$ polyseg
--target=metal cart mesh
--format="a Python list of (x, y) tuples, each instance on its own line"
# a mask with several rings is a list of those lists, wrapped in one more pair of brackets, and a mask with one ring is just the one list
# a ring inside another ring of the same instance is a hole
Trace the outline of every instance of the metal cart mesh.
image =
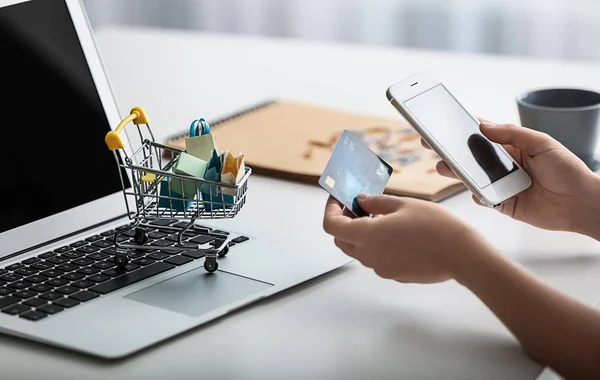
[[(205, 180), (201, 178), (177, 174), (171, 171), (184, 151), (178, 148), (164, 145), (156, 142), (144, 109), (140, 107), (134, 107), (126, 118), (122, 120), (115, 130), (107, 133), (105, 141), (109, 149), (113, 152), (120, 176), (127, 212), (132, 222), (128, 228), (121, 230), (114, 236), (117, 254), (115, 258), (117, 266), (121, 268), (128, 264), (128, 253), (134, 250), (144, 250), (181, 251), (181, 249), (202, 249), (200, 245), (183, 241), (186, 231), (197, 228), (194, 223), (200, 219), (222, 219), (235, 217), (245, 204), (251, 168), (246, 167), (243, 178), (235, 185)], [(218, 269), (217, 256), (225, 256), (228, 252), (229, 236), (205, 230), (203, 234), (213, 235), (213, 247), (206, 249), (204, 268), (210, 273)], [(177, 238), (172, 246), (153, 245), (153, 240), (149, 238), (147, 231), (151, 223), (156, 224), (160, 220), (180, 222), (160, 227), (167, 233), (176, 234)], [(135, 149), (127, 148), (120, 135), (130, 122), (135, 128), (135, 135), (139, 136), (140, 146)]]

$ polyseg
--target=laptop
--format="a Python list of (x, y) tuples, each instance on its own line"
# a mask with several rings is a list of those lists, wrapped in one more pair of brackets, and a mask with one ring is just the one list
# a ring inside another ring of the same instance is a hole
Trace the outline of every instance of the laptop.
[[(0, 72), (3, 96), (0, 105), (0, 120), (5, 134), (0, 154), (4, 158), (0, 221), (0, 332), (25, 339), (106, 359), (121, 358), (346, 264), (351, 261), (335, 251), (320, 253), (304, 235), (282, 229), (276, 233), (251, 220), (262, 210), (249, 199), (236, 218), (217, 221), (207, 220), (184, 236), (184, 242), (195, 239), (204, 243), (199, 247), (209, 249), (213, 243), (215, 230), (231, 239), (228, 256), (219, 259), (217, 272), (209, 273), (204, 268), (203, 250), (130, 250), (128, 264), (123, 268), (116, 266), (115, 233), (126, 230), (132, 221), (125, 205), (123, 188), (115, 157), (105, 144), (104, 137), (123, 120), (101, 61), (83, 5), (77, 0), (0, 0)], [(167, 247), (175, 244), (166, 228), (175, 226), (182, 221), (163, 219), (150, 222), (148, 233), (151, 242)], [(132, 60), (132, 65), (144, 64), (143, 57), (128, 57), (125, 50), (122, 57)], [(132, 180), (127, 172), (123, 182), (128, 189)], [(122, 232), (120, 238), (135, 238)]]

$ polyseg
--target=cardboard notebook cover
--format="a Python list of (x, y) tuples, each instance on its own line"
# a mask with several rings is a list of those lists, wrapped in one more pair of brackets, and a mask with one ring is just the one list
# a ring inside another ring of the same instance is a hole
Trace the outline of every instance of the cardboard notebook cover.
[[(370, 148), (393, 167), (394, 171), (385, 192), (389, 194), (419, 198), (436, 202), (466, 189), (460, 181), (446, 178), (437, 174), (435, 166), (439, 158), (435, 153), (422, 147), (418, 133), (400, 116), (394, 120), (349, 113), (317, 106), (287, 101), (276, 101), (266, 103), (211, 124), (211, 130), (220, 148), (228, 150), (236, 155), (242, 152), (245, 156), (245, 163), (257, 174), (316, 184), (325, 167), (342, 131), (346, 129), (360, 137)], [(184, 135), (173, 137), (166, 143), (185, 149)]]

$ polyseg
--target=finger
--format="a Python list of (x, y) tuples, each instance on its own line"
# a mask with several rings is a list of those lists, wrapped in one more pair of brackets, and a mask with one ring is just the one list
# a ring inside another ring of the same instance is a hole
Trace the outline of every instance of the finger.
[(352, 244), (341, 240), (336, 238), (334, 241), (335, 245), (346, 254), (351, 257), (355, 257), (356, 251), (356, 246)]
[(498, 124), (488, 119), (483, 118), (478, 116), (477, 118), (480, 122), (481, 123), (492, 125), (496, 125)]
[(515, 147), (514, 146), (506, 145), (502, 145), (503, 147), (510, 156), (520, 164), (522, 164), (522, 158), (521, 151)]
[(425, 148), (431, 150), (431, 148), (427, 142), (422, 138), (421, 139), (421, 145)]
[(553, 140), (546, 134), (527, 128), (508, 124), (502, 125), (493, 125), (482, 123), (480, 127), (482, 133), (489, 139), (494, 142), (504, 145), (509, 145), (519, 149), (529, 156), (534, 156), (540, 154), (553, 148)]
[(457, 177), (444, 161), (439, 161), (436, 165), (436, 171), (441, 175), (450, 178), (457, 179)]
[(375, 195), (361, 194), (358, 198), (358, 203), (363, 210), (368, 213), (375, 215), (381, 214), (382, 215), (388, 214), (396, 211), (403, 205), (404, 201), (400, 197), (385, 195)]
[(360, 240), (363, 235), (368, 228), (369, 218), (358, 218), (354, 219), (344, 215), (343, 206), (334, 198), (330, 196), (327, 202), (323, 224), (323, 228), (326, 233), (348, 242), (352, 242)]
[(475, 203), (480, 206), (483, 206), (483, 204), (477, 199), (475, 195), (472, 195), (472, 198)]

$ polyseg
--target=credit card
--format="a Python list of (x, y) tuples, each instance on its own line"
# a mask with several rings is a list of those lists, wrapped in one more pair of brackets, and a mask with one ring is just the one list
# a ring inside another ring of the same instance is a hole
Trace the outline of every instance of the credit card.
[(337, 200), (357, 217), (370, 216), (370, 214), (361, 209), (357, 202), (357, 197), (361, 192), (373, 195), (379, 195), (383, 193), (392, 174), (393, 168), (383, 160), (358, 138), (350, 132), (345, 130), (337, 143), (318, 183)]

